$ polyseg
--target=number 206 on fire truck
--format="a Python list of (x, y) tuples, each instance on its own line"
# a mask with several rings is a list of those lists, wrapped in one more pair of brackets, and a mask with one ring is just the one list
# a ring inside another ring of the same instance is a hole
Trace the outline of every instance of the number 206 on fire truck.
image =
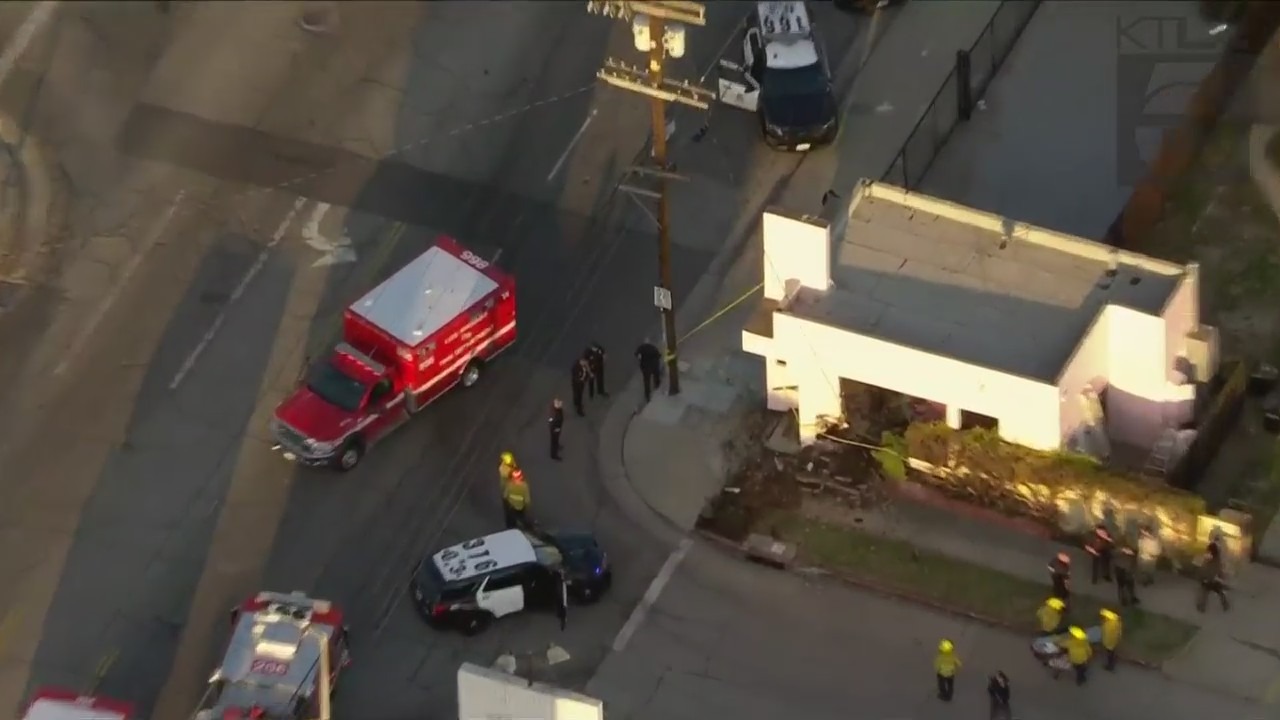
[(333, 466), (345, 471), (354, 468), (372, 445), (455, 384), (470, 387), (478, 382), (487, 362), (516, 340), (516, 299), (514, 279), (450, 238), (440, 237), (433, 246), (344, 310), (341, 341), (328, 356), (311, 367), (293, 393), (277, 407), (270, 425), (276, 446), (288, 460), (315, 466)]

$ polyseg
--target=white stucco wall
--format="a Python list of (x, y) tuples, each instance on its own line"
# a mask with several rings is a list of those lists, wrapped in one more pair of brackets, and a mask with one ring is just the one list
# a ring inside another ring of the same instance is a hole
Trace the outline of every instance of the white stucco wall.
[(1100, 392), (1105, 386), (1110, 364), (1110, 333), (1109, 328), (1110, 306), (1102, 309), (1065, 365), (1057, 381), (1060, 403), (1060, 435), (1062, 444), (1068, 444), (1085, 423), (1085, 406), (1081, 400), (1081, 393), (1089, 386)]

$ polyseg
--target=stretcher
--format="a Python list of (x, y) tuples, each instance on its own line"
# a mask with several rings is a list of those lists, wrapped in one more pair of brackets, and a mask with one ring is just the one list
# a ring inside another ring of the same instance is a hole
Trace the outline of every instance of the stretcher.
[[(1069, 636), (1065, 633), (1037, 636), (1031, 643), (1031, 650), (1034, 657), (1056, 677), (1062, 672), (1071, 670), (1071, 664), (1066, 652), (1065, 643)], [(1094, 645), (1100, 644), (1102, 639), (1102, 626), (1093, 626), (1085, 630), (1086, 636), (1090, 643)]]

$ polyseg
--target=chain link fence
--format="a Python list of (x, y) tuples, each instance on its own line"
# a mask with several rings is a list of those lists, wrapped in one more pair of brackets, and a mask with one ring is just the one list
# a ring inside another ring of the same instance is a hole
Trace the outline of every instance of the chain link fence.
[[(961, 74), (955, 66), (930, 102), (882, 180), (910, 190), (916, 189), (961, 119)], [(1001, 3), (968, 52), (970, 64), (968, 96), (973, 103), (982, 97), (1041, 4), (1041, 0), (1007, 0)]]

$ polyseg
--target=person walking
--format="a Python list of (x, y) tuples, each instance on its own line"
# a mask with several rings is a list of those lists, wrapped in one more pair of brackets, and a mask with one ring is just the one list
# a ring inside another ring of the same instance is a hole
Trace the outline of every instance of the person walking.
[(584, 390), (591, 381), (591, 373), (586, 358), (580, 358), (575, 364), (571, 372), (571, 389), (572, 401), (577, 415), (581, 417), (585, 416), (583, 397)]
[(560, 462), (562, 448), (561, 437), (564, 421), (563, 403), (559, 398), (555, 398), (552, 402), (548, 419), (550, 458)]
[(605, 377), (605, 367), (606, 353), (603, 347), (597, 342), (592, 342), (585, 351), (584, 356), (587, 361), (592, 377), (592, 383), (589, 387), (590, 395), (593, 399), (597, 395), (608, 398), (609, 394), (606, 390)]
[(1064, 602), (1056, 597), (1049, 597), (1042, 605), (1037, 612), (1037, 618), (1041, 632), (1045, 635), (1058, 635), (1064, 633), (1067, 627), (1065, 613), (1066, 607)]
[(1065, 642), (1068, 659), (1074, 670), (1077, 685), (1084, 685), (1087, 681), (1088, 665), (1092, 657), (1092, 647), (1085, 631), (1078, 627), (1069, 628), (1069, 636)]
[(1085, 546), (1085, 550), (1091, 555), (1091, 581), (1094, 585), (1098, 584), (1100, 578), (1110, 583), (1113, 577), (1111, 572), (1114, 546), (1114, 541), (1104, 524), (1100, 523), (1095, 526), (1093, 534)]
[(955, 677), (961, 665), (959, 658), (955, 654), (953, 642), (944, 638), (939, 644), (934, 664), (936, 676), (938, 697), (945, 702), (950, 702), (954, 695)]
[(1001, 671), (997, 671), (989, 680), (987, 691), (990, 702), (989, 716), (991, 720), (1011, 720), (1012, 716), (1010, 707), (1011, 693), (1008, 677)]
[(1214, 594), (1218, 596), (1223, 612), (1229, 611), (1230, 605), (1226, 592), (1227, 588), (1223, 562), (1219, 545), (1215, 542), (1210, 542), (1206, 549), (1206, 553), (1201, 562), (1199, 573), (1199, 587), (1196, 603), (1196, 610), (1202, 613), (1206, 612), (1209, 594)]
[(660, 388), (661, 384), (661, 374), (662, 354), (647, 338), (636, 350), (635, 355), (642, 375), (645, 401), (649, 402), (653, 390)]
[(1070, 576), (1071, 564), (1070, 557), (1064, 552), (1056, 555), (1049, 565), (1051, 576), (1051, 590), (1052, 596), (1057, 598), (1065, 604), (1069, 602), (1070, 592)]
[(1116, 653), (1118, 645), (1121, 640), (1123, 632), (1122, 620), (1116, 612), (1105, 608), (1100, 611), (1101, 621), (1102, 645), (1106, 653), (1105, 671), (1114, 672), (1117, 660)]
[(1130, 546), (1126, 544), (1120, 547), (1116, 555), (1114, 563), (1114, 573), (1118, 596), (1118, 601), (1121, 607), (1135, 606), (1141, 603), (1136, 594), (1136, 584), (1135, 579), (1137, 563), (1135, 550)]
[(504, 522), (507, 529), (528, 528), (528, 510), (531, 503), (531, 495), (522, 471), (518, 468), (511, 472), (510, 478), (505, 484), (503, 491)]

